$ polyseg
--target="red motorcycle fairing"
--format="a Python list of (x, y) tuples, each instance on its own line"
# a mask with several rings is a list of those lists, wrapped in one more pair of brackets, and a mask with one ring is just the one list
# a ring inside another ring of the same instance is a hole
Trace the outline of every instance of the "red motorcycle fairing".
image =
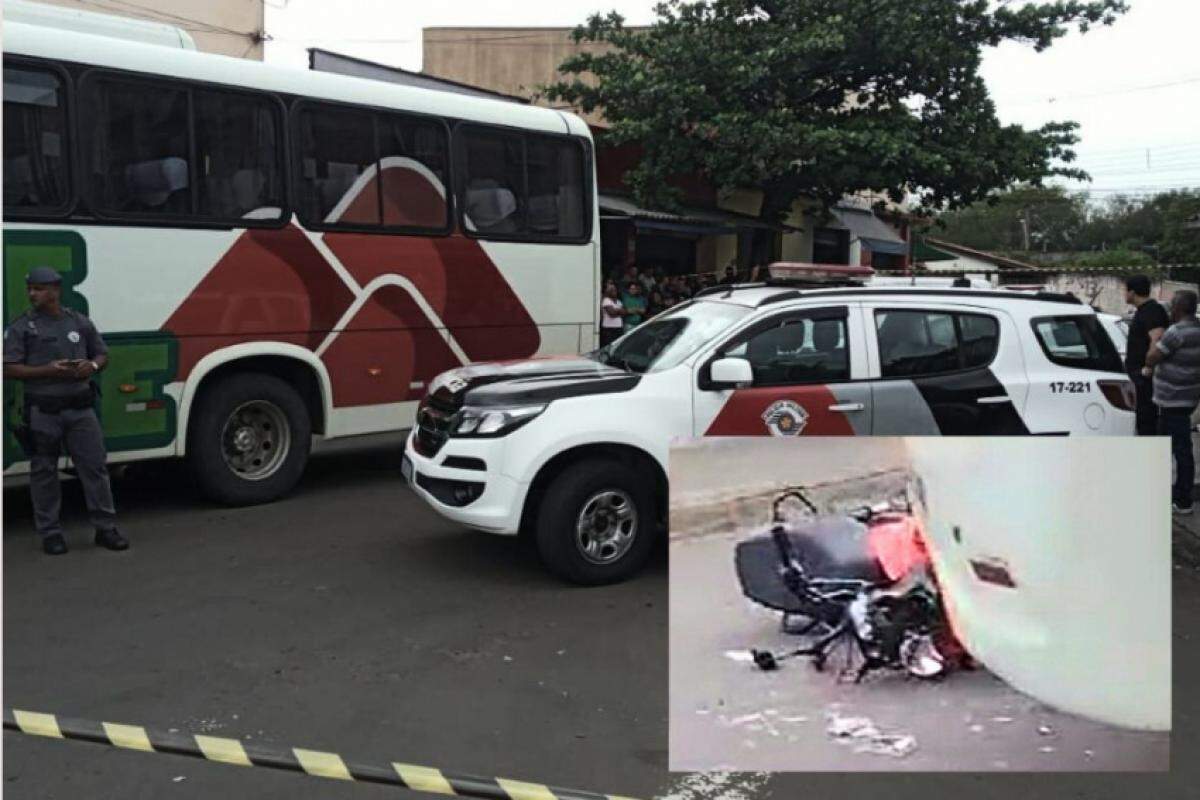
[(925, 546), (920, 524), (917, 518), (908, 514), (885, 514), (873, 518), (868, 525), (867, 540), (872, 555), (878, 560), (889, 579), (895, 583), (917, 569), (927, 567), (931, 562)]

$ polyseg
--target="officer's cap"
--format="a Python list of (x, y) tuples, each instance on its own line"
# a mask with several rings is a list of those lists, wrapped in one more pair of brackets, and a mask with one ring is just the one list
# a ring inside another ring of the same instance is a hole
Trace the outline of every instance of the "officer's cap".
[(62, 278), (60, 274), (52, 268), (44, 266), (40, 266), (32, 269), (28, 274), (26, 278), (26, 283), (43, 285), (50, 284), (61, 284)]

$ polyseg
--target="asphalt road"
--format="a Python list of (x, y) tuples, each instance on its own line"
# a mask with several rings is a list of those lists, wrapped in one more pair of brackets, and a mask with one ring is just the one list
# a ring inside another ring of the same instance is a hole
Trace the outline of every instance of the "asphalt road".
[[(23, 489), (4, 492), (4, 706), (338, 752), (362, 763), (405, 762), (663, 800), (751, 800), (876, 797), (915, 800), (938, 796), (1035, 800), (1070, 797), (1104, 800), (1144, 795), (1171, 800), (1193, 796), (1200, 772), (1186, 750), (1199, 738), (1195, 677), (1200, 671), (1195, 623), (1200, 620), (1200, 574), (1191, 564), (1176, 571), (1176, 755), (1171, 775), (843, 775), (673, 775), (667, 772), (668, 659), (666, 547), (643, 577), (621, 586), (582, 590), (565, 587), (546, 575), (523, 544), (459, 529), (431, 513), (398, 483), (398, 452), (394, 446), (362, 451), (353, 446), (315, 460), (298, 491), (282, 503), (250, 509), (219, 509), (194, 498), (182, 471), (171, 465), (144, 465), (116, 484), (121, 522), (135, 547), (121, 555), (93, 549), (76, 486), (65, 494), (72, 553), (56, 560), (42, 556), (30, 531), (30, 509)], [(425, 796), (378, 787), (4, 733), (5, 798), (352, 798)]]
[[(66, 494), (69, 555), (44, 557), (31, 533), (31, 511), (24, 489), (4, 492), (4, 704), (9, 707), (336, 752), (363, 763), (402, 762), (648, 798), (666, 785), (666, 547), (645, 575), (624, 585), (594, 589), (568, 588), (547, 575), (524, 543), (459, 529), (428, 510), (399, 480), (399, 445), (380, 450), (349, 450), (315, 459), (298, 491), (281, 503), (239, 510), (209, 506), (186, 489), (186, 473), (172, 465), (147, 465), (115, 484), (121, 525), (134, 547), (116, 554), (93, 547), (77, 485)], [(385, 787), (343, 783), (260, 769), (242, 769), (199, 761), (4, 733), (4, 798), (360, 798), (415, 795)]]

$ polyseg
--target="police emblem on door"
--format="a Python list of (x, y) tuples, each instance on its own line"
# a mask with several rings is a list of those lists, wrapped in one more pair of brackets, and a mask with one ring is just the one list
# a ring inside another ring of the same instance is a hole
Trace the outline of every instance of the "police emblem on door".
[(762, 414), (762, 418), (770, 433), (775, 436), (796, 436), (802, 432), (809, 418), (808, 412), (796, 402), (789, 400), (780, 400), (771, 404)]

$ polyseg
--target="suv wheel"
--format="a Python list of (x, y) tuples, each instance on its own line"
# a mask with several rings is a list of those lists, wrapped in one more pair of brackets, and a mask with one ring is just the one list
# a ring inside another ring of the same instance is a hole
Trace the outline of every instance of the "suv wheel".
[(648, 479), (616, 460), (592, 460), (574, 464), (558, 475), (547, 488), (537, 518), (536, 537), (539, 553), (549, 569), (562, 578), (578, 584), (596, 585), (621, 581), (636, 573), (647, 562), (655, 537), (655, 519), (652, 488)]

